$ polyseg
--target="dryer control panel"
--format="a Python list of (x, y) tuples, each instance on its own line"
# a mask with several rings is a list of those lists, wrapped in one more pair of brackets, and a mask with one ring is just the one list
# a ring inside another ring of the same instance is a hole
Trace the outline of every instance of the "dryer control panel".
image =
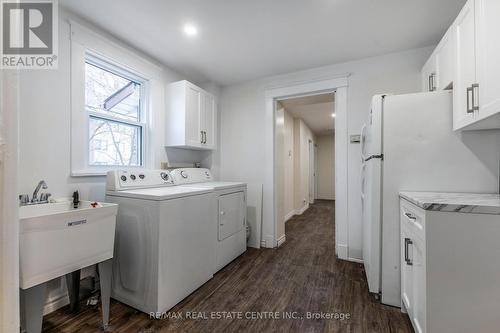
[(107, 173), (107, 179), (106, 190), (111, 191), (115, 191), (154, 187), (170, 186), (174, 185), (172, 176), (168, 170), (156, 170), (139, 169), (135, 170), (112, 170)]
[(176, 185), (196, 183), (213, 181), (212, 175), (209, 169), (203, 168), (180, 168), (170, 171)]

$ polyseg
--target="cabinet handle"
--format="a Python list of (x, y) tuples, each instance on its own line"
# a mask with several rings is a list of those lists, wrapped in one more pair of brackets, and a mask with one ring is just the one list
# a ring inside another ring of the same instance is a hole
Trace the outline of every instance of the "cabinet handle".
[(206, 132), (204, 131), (202, 131), (202, 139), (203, 137), (202, 142), (204, 144), (206, 144)]
[[(472, 92), (472, 112), (477, 111), (479, 111), (479, 84), (473, 84), (471, 88)], [(476, 97), (476, 91), (477, 93), (477, 100)], [(477, 106), (476, 104), (477, 101)]]
[(203, 137), (204, 139), (203, 132), (204, 131), (200, 131), (201, 135), (200, 143), (204, 144), (202, 143), (205, 143), (202, 141), (204, 141)]
[(404, 241), (405, 242), (404, 247), (405, 245), (404, 251), (405, 261), (407, 265), (413, 265), (413, 264), (408, 256), (408, 246), (413, 244), (412, 240), (409, 238), (405, 238)]
[(405, 213), (405, 216), (410, 219), (415, 220), (416, 220), (416, 217), (412, 215), (409, 213)]
[(435, 80), (436, 76), (436, 73), (431, 73), (430, 78), (429, 76), (430, 84), (430, 90), (431, 92), (436, 90)]
[(471, 85), (471, 87), (467, 87), (466, 91), (467, 97), (467, 113), (473, 113), (474, 111), (473, 107), (471, 107), (470, 98), (471, 93), (473, 97), (473, 89)]

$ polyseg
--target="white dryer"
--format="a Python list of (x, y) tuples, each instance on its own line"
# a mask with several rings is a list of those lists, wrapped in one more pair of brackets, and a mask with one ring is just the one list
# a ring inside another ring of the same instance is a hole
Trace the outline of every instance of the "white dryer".
[(211, 188), (174, 186), (172, 178), (167, 170), (149, 170), (127, 171), (116, 170), (108, 173), (107, 184), (106, 201), (119, 204), (116, 226), (112, 297), (148, 314), (167, 311), (207, 281), (212, 278), (216, 261), (216, 226), (217, 216), (213, 209), (215, 199)]
[(170, 171), (175, 184), (197, 188), (201, 187), (214, 190), (217, 202), (212, 211), (217, 215), (217, 228), (216, 263), (214, 272), (216, 272), (225, 266), (246, 251), (247, 247), (246, 240), (246, 214), (247, 210), (246, 201), (246, 193), (247, 187), (246, 183), (215, 181), (209, 169), (199, 168), (181, 168)]

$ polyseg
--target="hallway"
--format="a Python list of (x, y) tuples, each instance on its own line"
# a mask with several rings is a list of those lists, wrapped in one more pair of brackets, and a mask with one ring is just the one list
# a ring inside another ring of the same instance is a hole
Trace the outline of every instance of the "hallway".
[[(334, 201), (318, 200), (303, 214), (292, 218), (286, 224), (286, 243), (277, 249), (250, 250), (219, 272), (208, 282), (169, 312), (175, 318), (152, 320), (148, 316), (118, 302), (112, 301), (109, 331), (118, 332), (307, 332), (412, 332), (410, 322), (398, 309), (382, 305), (374, 301), (368, 294), (362, 265), (336, 259), (334, 252)], [(78, 315), (67, 315), (67, 306), (44, 318), (44, 332), (100, 332), (100, 308), (96, 306), (86, 306), (83, 301)], [(340, 317), (336, 319), (306, 319), (307, 312), (328, 314)], [(296, 317), (287, 319), (272, 319), (270, 312), (277, 312), (281, 318), (286, 314)], [(254, 319), (266, 311), (268, 319)], [(212, 319), (215, 315), (222, 319)], [(186, 318), (190, 312), (191, 318)]]

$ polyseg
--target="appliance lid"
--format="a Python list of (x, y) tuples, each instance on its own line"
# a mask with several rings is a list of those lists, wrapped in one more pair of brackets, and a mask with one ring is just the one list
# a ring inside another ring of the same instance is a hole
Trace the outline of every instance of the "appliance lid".
[(195, 195), (199, 195), (213, 192), (213, 189), (207, 187), (203, 188), (191, 186), (173, 186), (171, 187), (165, 187), (149, 188), (137, 189), (118, 191), (107, 191), (105, 195), (113, 196), (134, 198), (159, 201), (172, 199), (185, 197)]
[(196, 183), (184, 185), (183, 186), (206, 188), (211, 188), (215, 190), (230, 189), (230, 188), (247, 187), (247, 184), (242, 182), (236, 182), (216, 181), (210, 181), (208, 182)]

